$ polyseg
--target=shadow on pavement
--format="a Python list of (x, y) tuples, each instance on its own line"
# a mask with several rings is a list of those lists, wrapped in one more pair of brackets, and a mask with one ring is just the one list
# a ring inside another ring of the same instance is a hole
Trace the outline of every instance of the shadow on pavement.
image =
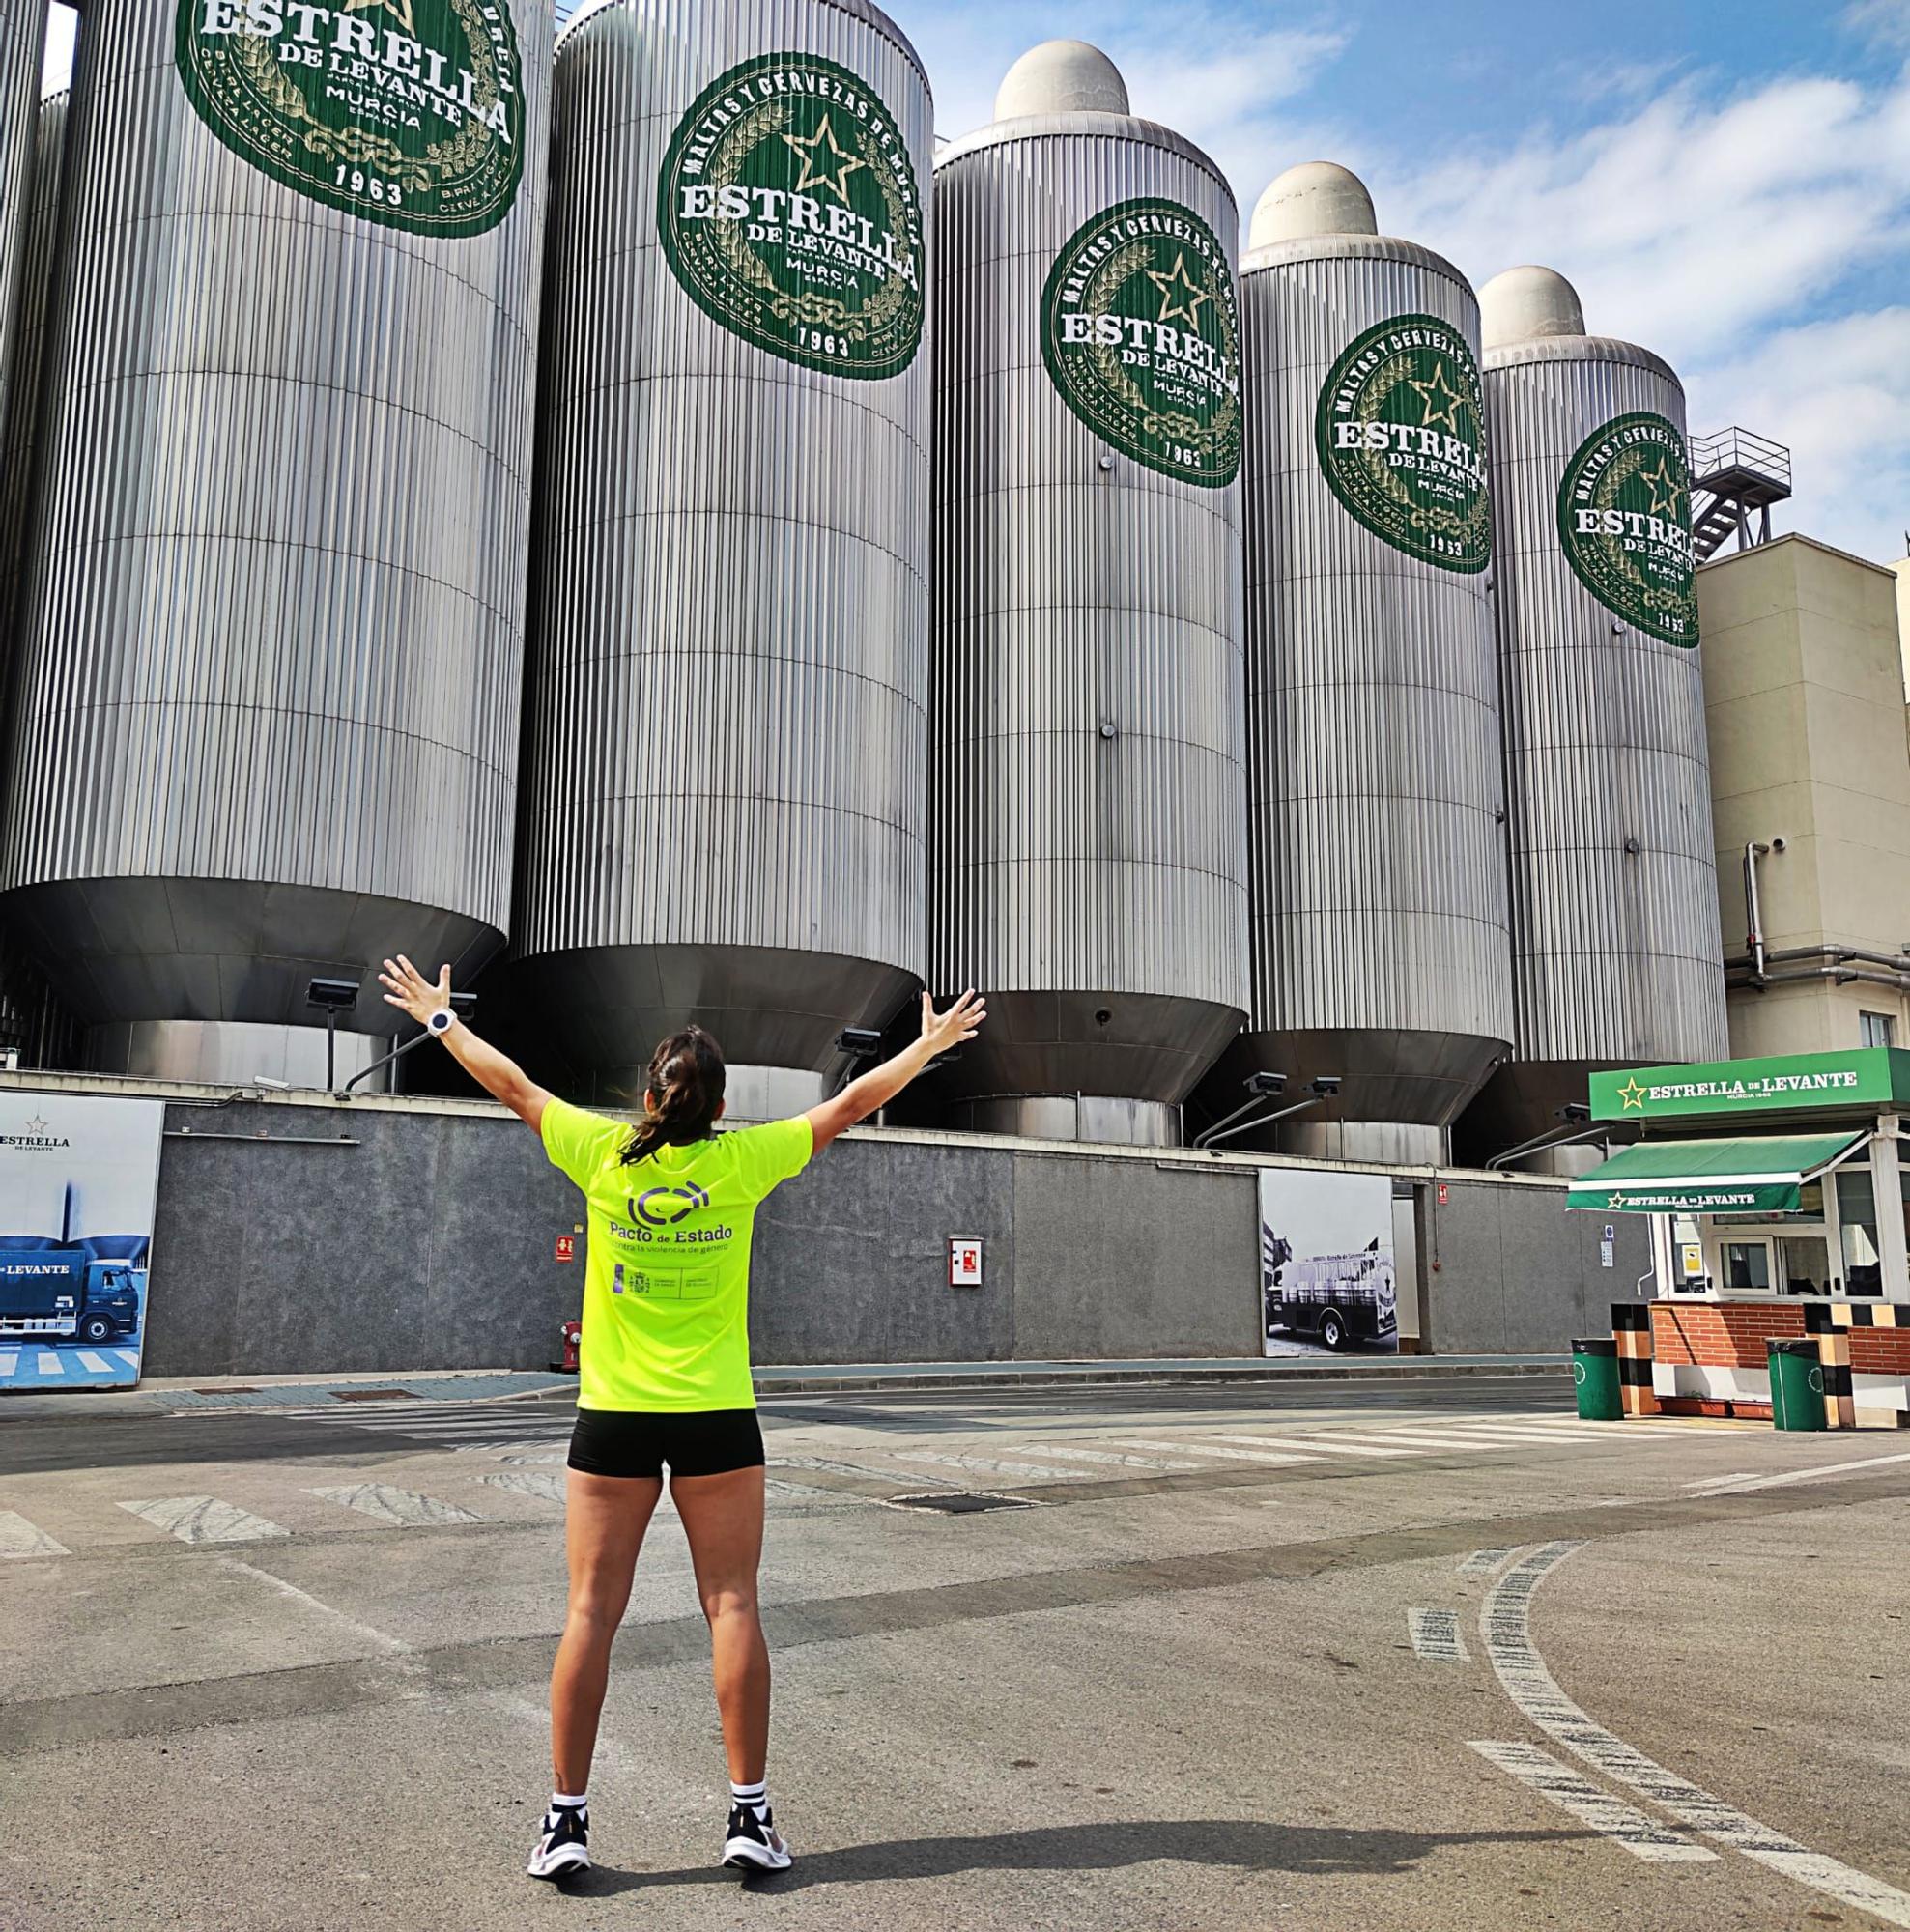
[[(1592, 1838), (1596, 1833), (1581, 1830), (1436, 1833), (1287, 1827), (1256, 1820), (1170, 1820), (1096, 1823), (979, 1836), (922, 1838), (851, 1846), (806, 1855), (786, 1873), (748, 1877), (748, 1888), (780, 1894), (815, 1886), (943, 1877), (973, 1870), (1086, 1871), (1114, 1869), (1157, 1861), (1309, 1875), (1384, 1875), (1408, 1871), (1431, 1852), (1452, 1846), (1482, 1844), (1542, 1844)], [(564, 1889), (582, 1896), (599, 1896), (658, 1887), (739, 1883), (736, 1873), (709, 1865), (678, 1870), (627, 1871), (600, 1864)]]

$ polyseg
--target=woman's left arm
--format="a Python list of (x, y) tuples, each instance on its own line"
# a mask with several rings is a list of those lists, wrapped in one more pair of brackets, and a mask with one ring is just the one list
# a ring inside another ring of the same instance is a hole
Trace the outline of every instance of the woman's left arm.
[[(476, 1036), (453, 1011), (448, 1028), (439, 1035), (444, 1046), (487, 1093), (506, 1106), (541, 1137), (543, 1111), (553, 1095), (529, 1079), (511, 1059)], [(420, 1024), (428, 1027), (434, 1012), (450, 1010), (450, 966), (442, 966), (436, 985), (425, 980), (402, 953), (394, 960), (386, 958), (380, 976), (386, 1003), (400, 1008)]]

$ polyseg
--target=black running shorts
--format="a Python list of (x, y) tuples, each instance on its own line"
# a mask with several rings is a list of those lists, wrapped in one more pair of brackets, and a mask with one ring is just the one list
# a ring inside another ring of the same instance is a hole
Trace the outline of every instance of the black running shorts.
[(672, 1476), (686, 1478), (716, 1475), (765, 1463), (763, 1442), (755, 1411), (750, 1408), (682, 1412), (647, 1412), (579, 1408), (568, 1457), (568, 1466), (583, 1473), (616, 1478), (660, 1478), (667, 1463)]

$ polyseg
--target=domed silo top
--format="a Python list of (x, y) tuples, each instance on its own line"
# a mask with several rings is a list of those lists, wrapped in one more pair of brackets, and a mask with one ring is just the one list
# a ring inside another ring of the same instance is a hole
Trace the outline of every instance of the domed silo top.
[(1058, 39), (1041, 43), (1018, 58), (1005, 76), (996, 96), (994, 117), (997, 122), (1039, 115), (1083, 112), (1127, 114), (1130, 110), (1126, 87), (1115, 64), (1095, 46), (1077, 40)]
[(1585, 332), (1582, 306), (1574, 285), (1555, 270), (1535, 264), (1512, 268), (1492, 278), (1479, 290), (1482, 346), (1486, 352), (1513, 343), (1551, 337), (1581, 336)]
[(1349, 170), (1331, 162), (1314, 161), (1291, 167), (1268, 185), (1253, 210), (1248, 243), (1254, 249), (1316, 236), (1340, 235), (1375, 236), (1378, 232), (1374, 207), (1366, 186)]

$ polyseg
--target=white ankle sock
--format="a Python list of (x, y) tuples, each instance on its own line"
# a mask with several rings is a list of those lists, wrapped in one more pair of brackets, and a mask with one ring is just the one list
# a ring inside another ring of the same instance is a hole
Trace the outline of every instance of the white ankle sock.
[(587, 1809), (586, 1795), (581, 1792), (574, 1795), (554, 1792), (551, 1803), (552, 1809), (562, 1808), (584, 1810)]
[(759, 1818), (767, 1814), (768, 1806), (765, 1782), (759, 1781), (753, 1784), (739, 1784), (732, 1780), (730, 1787), (733, 1804), (750, 1807)]

